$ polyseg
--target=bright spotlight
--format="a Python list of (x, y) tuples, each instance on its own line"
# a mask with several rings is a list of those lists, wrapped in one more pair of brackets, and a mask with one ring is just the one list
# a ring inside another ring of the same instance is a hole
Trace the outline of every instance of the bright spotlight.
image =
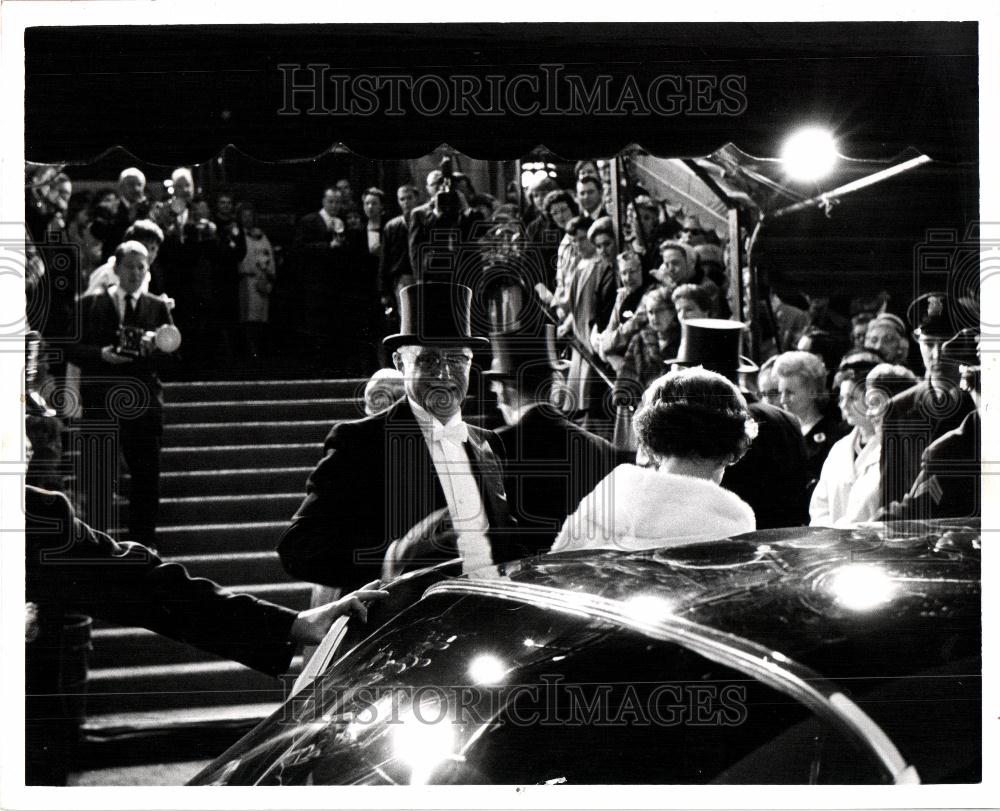
[(635, 620), (642, 623), (653, 623), (660, 622), (672, 615), (674, 606), (671, 602), (657, 595), (643, 594), (627, 599), (623, 605), (623, 610), (626, 615)]
[(506, 674), (506, 670), (502, 662), (494, 655), (485, 654), (476, 657), (470, 664), (468, 674), (474, 684), (494, 684), (502, 681)]
[(896, 592), (896, 585), (888, 574), (876, 565), (852, 564), (842, 567), (833, 573), (829, 582), (829, 588), (836, 602), (843, 607), (855, 611), (868, 611), (890, 601)]
[(830, 173), (839, 157), (835, 140), (830, 132), (818, 127), (808, 127), (795, 132), (786, 140), (782, 149), (781, 158), (787, 173), (790, 177), (804, 181), (815, 181)]
[(435, 767), (451, 755), (455, 744), (453, 726), (443, 706), (436, 702), (424, 702), (419, 708), (415, 707), (403, 715), (398, 726), (394, 726), (393, 743), (394, 754), (411, 769), (410, 784), (422, 785), (427, 783)]

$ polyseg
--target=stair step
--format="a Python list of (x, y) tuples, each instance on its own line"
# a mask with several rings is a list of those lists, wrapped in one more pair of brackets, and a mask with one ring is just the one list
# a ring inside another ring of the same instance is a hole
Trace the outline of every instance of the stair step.
[(263, 521), (235, 523), (213, 523), (160, 527), (157, 531), (157, 547), (161, 555), (171, 556), (193, 554), (225, 554), (231, 551), (269, 551), (275, 549), (282, 534), (289, 525), (289, 519), (278, 521)]
[(98, 736), (116, 735), (142, 729), (150, 730), (154, 728), (173, 729), (186, 726), (200, 726), (223, 723), (254, 722), (255, 724), (273, 714), (281, 705), (274, 702), (238, 704), (208, 707), (185, 707), (153, 712), (144, 711), (132, 712), (118, 712), (88, 715), (82, 726), (85, 735)]
[(334, 422), (326, 419), (314, 420), (286, 420), (243, 422), (212, 422), (165, 425), (163, 444), (170, 447), (201, 446), (226, 443), (233, 437), (252, 440), (257, 443), (299, 443), (306, 442), (323, 443)]
[[(286, 695), (286, 687), (283, 681), (234, 663), (220, 660), (167, 665), (155, 665), (93, 669), (89, 675), (87, 701), (88, 715), (127, 712), (156, 712), (161, 709), (214, 705), (274, 702), (282, 701)], [(294, 657), (289, 673), (295, 675), (302, 667), (302, 657)]]
[(198, 662), (221, 662), (227, 660), (190, 645), (176, 641), (143, 628), (108, 626), (97, 620), (92, 631), (93, 650), (89, 658), (90, 670), (110, 670), (123, 668), (176, 665)]
[(162, 527), (173, 525), (234, 522), (239, 521), (274, 521), (291, 518), (303, 501), (304, 491), (272, 494), (209, 495), (190, 497), (161, 498), (158, 525)]
[(293, 578), (286, 574), (276, 552), (272, 550), (263, 551), (213, 553), (173, 556), (166, 558), (167, 562), (183, 564), (192, 576), (209, 578), (220, 584), (228, 587), (237, 584), (277, 583), (294, 582)]
[(313, 468), (309, 466), (196, 471), (172, 471), (160, 475), (160, 490), (162, 497), (181, 497), (204, 493), (219, 495), (248, 494), (258, 492), (297, 492), (304, 496), (306, 481)]
[(262, 445), (240, 444), (171, 448), (165, 447), (161, 452), (161, 470), (165, 472), (198, 470), (202, 471), (222, 469), (303, 466), (314, 467), (324, 455), (322, 443), (279, 443)]
[(322, 379), (184, 382), (163, 383), (165, 401), (169, 404), (184, 402), (222, 400), (331, 398), (352, 398), (361, 399), (367, 378), (352, 378), (348, 379)]
[[(224, 423), (277, 420), (327, 420), (331, 422), (338, 420), (355, 419), (364, 416), (363, 408), (355, 398), (308, 398), (310, 399), (207, 401), (174, 403), (164, 408), (164, 422), (168, 425), (213, 422)], [(232, 436), (243, 436), (243, 432), (239, 431)]]

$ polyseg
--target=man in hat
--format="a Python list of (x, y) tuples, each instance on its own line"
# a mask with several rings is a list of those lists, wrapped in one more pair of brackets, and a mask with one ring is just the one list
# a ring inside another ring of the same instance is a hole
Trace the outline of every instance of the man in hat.
[(888, 519), (917, 519), (977, 517), (981, 515), (980, 487), (981, 483), (981, 424), (979, 411), (981, 400), (981, 363), (978, 344), (979, 336), (977, 329), (965, 328), (941, 346), (941, 356), (959, 367), (961, 389), (969, 394), (975, 407), (964, 419), (959, 427), (944, 434), (928, 446), (922, 457), (919, 473), (908, 493), (901, 501), (892, 504), (886, 515)]
[(573, 513), (582, 498), (617, 465), (630, 459), (608, 442), (573, 423), (550, 402), (553, 369), (543, 337), (522, 333), (504, 333), (492, 337), (493, 360), (490, 370), (485, 372), (507, 425), (496, 432), (504, 447), (504, 484), (512, 514), (518, 523), (517, 539), (521, 552), (527, 556), (548, 551), (567, 516)]
[[(742, 459), (727, 468), (721, 484), (747, 502), (754, 510), (758, 529), (803, 525), (808, 523), (807, 454), (798, 420), (782, 410), (758, 401), (747, 389), (740, 387), (748, 402), (750, 411), (758, 425), (758, 434)], [(739, 385), (738, 375), (756, 372), (759, 367), (739, 355), (740, 337), (746, 326), (739, 322), (719, 319), (692, 319), (682, 323), (682, 336), (678, 357), (665, 363), (677, 366), (699, 366), (720, 373)]]
[[(364, 419), (340, 422), (330, 432), (325, 443), (325, 456), (307, 480), (307, 495), (281, 539), (277, 550), (287, 571), (300, 579), (346, 589), (379, 575), (389, 545), (407, 535), (407, 548), (393, 550), (413, 566), (461, 556), (465, 570), (517, 557), (504, 531), (511, 526), (499, 463), (488, 442), (497, 442), (494, 433), (463, 423), (460, 410), (468, 389), (473, 347), (488, 345), (488, 339), (471, 335), (471, 288), (443, 282), (410, 285), (401, 290), (401, 331), (383, 339), (402, 375), (406, 396), (387, 409)], [(425, 538), (408, 535), (408, 531), (433, 514), (435, 518)], [(443, 524), (448, 526), (439, 533), (442, 543), (424, 543)]]
[(959, 388), (959, 366), (955, 359), (942, 353), (942, 346), (958, 332), (952, 314), (951, 300), (945, 293), (929, 293), (921, 296), (911, 303), (907, 314), (911, 324), (915, 325), (914, 337), (917, 341), (925, 369), (925, 378), (921, 383), (893, 398), (889, 404), (883, 420), (882, 456), (880, 462), (883, 507), (889, 508), (893, 502), (901, 500), (910, 490), (919, 473), (921, 458), (928, 446), (944, 434), (958, 428), (974, 407), (971, 398)]

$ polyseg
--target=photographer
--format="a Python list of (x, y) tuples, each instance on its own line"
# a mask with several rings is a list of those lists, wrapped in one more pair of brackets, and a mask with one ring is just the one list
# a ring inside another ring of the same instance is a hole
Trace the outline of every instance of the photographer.
[[(100, 457), (100, 449), (108, 447), (107, 439), (115, 440), (131, 474), (128, 523), (130, 540), (154, 544), (159, 500), (160, 443), (163, 429), (162, 392), (157, 369), (173, 346), (164, 340), (166, 333), (155, 333), (162, 327), (173, 324), (169, 308), (162, 299), (140, 291), (148, 270), (148, 250), (138, 241), (127, 241), (117, 247), (114, 266), (120, 284), (81, 298), (81, 340), (71, 348), (71, 359), (80, 366), (84, 440), (83, 459), (87, 476), (78, 477), (86, 489), (90, 522), (104, 529), (112, 513), (117, 459)], [(94, 441), (95, 434), (105, 441)]]

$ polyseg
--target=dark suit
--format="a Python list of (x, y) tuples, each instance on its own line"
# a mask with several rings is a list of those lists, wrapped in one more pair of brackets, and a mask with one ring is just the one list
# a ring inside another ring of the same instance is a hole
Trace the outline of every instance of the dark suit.
[(457, 255), (461, 246), (468, 246), (476, 236), (476, 225), (483, 222), (482, 216), (476, 211), (461, 212), (454, 217), (446, 218), (434, 211), (434, 200), (416, 208), (411, 212), (408, 235), (410, 264), (417, 281), (438, 280), (447, 279), (454, 282), (454, 272), (465, 265)]
[(806, 448), (798, 420), (783, 410), (761, 402), (749, 403), (749, 410), (758, 426), (758, 435), (745, 456), (737, 464), (727, 467), (721, 484), (749, 504), (755, 512), (757, 529), (805, 525), (809, 523), (807, 485), (808, 480)]
[(543, 403), (529, 409), (517, 424), (499, 429), (497, 435), (504, 447), (504, 485), (512, 514), (518, 525), (517, 538), (523, 554), (528, 555), (548, 551), (568, 515), (573, 513), (579, 503), (614, 467), (627, 460), (627, 454), (616, 450), (610, 443), (571, 422), (554, 406)]
[(412, 275), (409, 253), (409, 225), (402, 214), (388, 221), (384, 226), (382, 250), (379, 267), (379, 290), (381, 295), (387, 297), (394, 296), (396, 286), (399, 282), (401, 277)]
[(920, 471), (910, 491), (902, 501), (893, 505), (888, 517), (894, 519), (924, 520), (940, 518), (974, 518), (981, 515), (981, 424), (978, 410), (969, 414), (958, 428), (943, 435), (929, 446), (923, 455)]
[[(309, 476), (306, 497), (280, 541), (278, 551), (287, 572), (300, 579), (348, 589), (378, 577), (388, 546), (430, 513), (447, 505), (427, 444), (406, 398), (387, 410), (360, 420), (337, 423), (325, 441), (325, 456)], [(513, 560), (517, 555), (507, 532), (511, 525), (499, 464), (487, 442), (496, 435), (469, 424), (469, 441), (465, 446), (489, 522), (489, 537), (494, 562)]]
[(826, 413), (804, 436), (807, 460), (808, 490), (810, 495), (819, 479), (823, 465), (834, 443), (849, 433), (850, 427), (843, 420), (838, 408), (833, 408)]
[[(66, 496), (30, 487), (26, 487), (26, 584), (25, 601), (37, 605), (37, 618), (26, 648), (26, 784), (60, 784), (64, 781), (81, 708), (77, 693), (86, 677), (86, 661), (81, 656), (75, 663), (62, 654), (67, 611), (83, 611), (124, 626), (137, 625), (273, 675), (287, 672), (295, 648), (288, 637), (297, 612), (249, 596), (228, 592), (210, 580), (190, 577), (180, 564), (164, 563), (149, 548), (136, 544), (120, 544), (77, 519)], [(87, 645), (86, 634), (79, 644)], [(76, 674), (68, 677), (75, 664)]]
[[(159, 476), (161, 436), (163, 432), (162, 391), (156, 367), (168, 357), (154, 350), (152, 355), (119, 365), (107, 363), (101, 357), (102, 348), (116, 343), (121, 322), (113, 292), (103, 291), (83, 297), (80, 302), (82, 330), (80, 342), (71, 349), (72, 358), (81, 368), (81, 389), (85, 437), (117, 430), (117, 448), (124, 457), (131, 477), (129, 520), (130, 539), (154, 544), (159, 498)], [(90, 439), (82, 450), (86, 480), (82, 484), (88, 488), (88, 508), (92, 522), (101, 529), (110, 525), (104, 509), (110, 505), (114, 486), (115, 459), (98, 456), (101, 445)], [(148, 331), (173, 322), (168, 308), (162, 299), (143, 293), (137, 300), (133, 324)]]
[(929, 445), (944, 434), (957, 428), (974, 408), (971, 398), (963, 392), (955, 391), (956, 397), (936, 397), (929, 383), (924, 381), (892, 398), (882, 423), (882, 452), (880, 464), (882, 484), (882, 505), (887, 508), (895, 501), (901, 500), (910, 490), (919, 473), (922, 455)]

